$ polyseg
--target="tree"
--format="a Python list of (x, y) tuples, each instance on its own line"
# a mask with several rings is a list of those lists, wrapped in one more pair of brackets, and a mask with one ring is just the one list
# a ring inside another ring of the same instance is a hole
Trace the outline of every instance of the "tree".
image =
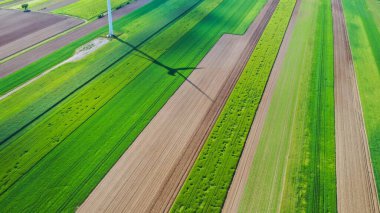
[(22, 6), (21, 6), (24, 10), (25, 13), (28, 9), (28, 4), (22, 4)]

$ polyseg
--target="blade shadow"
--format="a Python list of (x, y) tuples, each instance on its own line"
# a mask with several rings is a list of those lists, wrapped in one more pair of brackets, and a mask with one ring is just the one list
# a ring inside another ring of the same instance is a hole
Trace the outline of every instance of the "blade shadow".
[(132, 44), (119, 38), (116, 36), (114, 36), (115, 39), (131, 48), (135, 51), (139, 53), (140, 54), (134, 54), (137, 56), (145, 59), (150, 61), (155, 64), (167, 70), (168, 74), (174, 76), (177, 74), (183, 78), (183, 79), (189, 83), (197, 90), (205, 96), (211, 101), (214, 102), (214, 100), (206, 93), (194, 83), (181, 73), (178, 71), (187, 70), (193, 70), (200, 69), (202, 68), (193, 67), (173, 68), (166, 65), (162, 63), (153, 57), (146, 53), (142, 51)]

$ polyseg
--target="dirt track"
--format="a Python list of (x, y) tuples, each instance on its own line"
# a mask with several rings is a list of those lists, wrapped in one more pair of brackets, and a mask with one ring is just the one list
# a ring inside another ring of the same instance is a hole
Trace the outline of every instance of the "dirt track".
[(30, 12), (27, 13), (16, 10), (8, 10), (0, 9), (1, 20), (7, 20), (0, 23), (0, 60), (3, 59), (20, 51), (36, 44), (44, 40), (67, 30), (84, 22), (83, 20), (72, 18), (65, 16), (55, 15), (42, 13)]
[[(104, 26), (107, 24), (107, 15), (104, 18), (96, 20), (88, 24), (58, 38), (43, 45), (31, 50), (4, 63), (0, 64), (0, 78), (10, 74), (20, 69), (41, 58), (76, 40)], [(118, 19), (150, 2), (152, 0), (137, 0), (130, 4), (129, 4), (122, 8), (113, 12), (113, 16), (114, 20)]]
[(335, 96), (335, 119), (336, 141), (336, 161), (337, 183), (337, 203), (339, 212), (380, 212), (373, 172), (368, 146), (368, 141), (365, 128), (354, 68), (346, 27), (341, 0), (332, 0), (332, 4), (334, 31), (334, 68), (335, 86), (334, 90)]
[(275, 88), (282, 66), (283, 61), (294, 29), (301, 0), (298, 0), (296, 4), (290, 21), (274, 65), (269, 78), (264, 92), (257, 111), (240, 160), (227, 196), (223, 208), (223, 212), (238, 212), (238, 208), (244, 192), (249, 175), (257, 145), (258, 145), (265, 120)]
[[(273, 0), (265, 7), (244, 36), (224, 35), (202, 61), (188, 79), (179, 89), (155, 117), (126, 152), (119, 160), (78, 210), (78, 212), (111, 211), (146, 212), (146, 211), (159, 212), (168, 211), (200, 150), (215, 120), (250, 56), (277, 4)], [(196, 85), (202, 92), (193, 86)]]

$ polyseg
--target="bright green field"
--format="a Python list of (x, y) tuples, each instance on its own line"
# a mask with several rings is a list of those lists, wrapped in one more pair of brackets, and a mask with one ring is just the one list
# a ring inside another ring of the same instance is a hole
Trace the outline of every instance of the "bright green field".
[[(118, 42), (113, 41), (81, 61), (64, 65), (35, 82), (29, 85), (22, 90), (12, 95), (12, 97), (0, 101), (0, 109), (8, 109), (0, 115), (0, 144), (4, 142), (38, 118), (74, 93), (82, 87), (119, 61), (123, 60), (130, 52), (131, 48)], [(187, 3), (175, 4), (170, 1), (165, 4), (170, 9), (175, 9), (176, 13), (160, 7), (165, 1), (155, 1), (149, 6), (143, 8), (122, 19), (115, 23), (115, 30), (126, 32), (122, 35), (128, 37), (130, 42), (136, 45), (140, 45), (159, 33), (178, 19), (190, 9), (194, 4), (193, 2)], [(30, 76), (36, 75), (43, 70), (49, 68), (71, 56), (77, 47), (106, 32), (106, 27), (98, 31), (93, 33), (46, 57), (19, 71), (7, 79), (11, 82), (17, 82), (19, 75), (23, 80)], [(145, 25), (145, 28), (137, 28), (144, 22), (151, 23)], [(125, 24), (128, 18), (128, 24)], [(34, 91), (31, 95), (30, 91)], [(144, 14), (144, 17), (139, 18)]]
[(299, 12), (286, 55), (282, 65), (281, 72), (275, 89), (262, 134), (259, 142), (243, 197), (239, 207), (239, 212), (336, 212), (335, 144), (334, 139), (334, 117), (333, 52), (332, 18), (330, 1), (326, 0), (322, 1), (312, 0), (314, 1), (301, 1)]
[(377, 14), (370, 12), (380, 8), (379, 3), (377, 3), (377, 7), (369, 7), (375, 5), (372, 0), (343, 0), (344, 14), (346, 19), (347, 27), (354, 63), (364, 117), (371, 155), (372, 165), (373, 165), (378, 192), (380, 191), (380, 107), (380, 91), (379, 87), (380, 83), (380, 29), (379, 10), (377, 10)]
[(235, 87), (227, 101), (195, 163), (171, 210), (173, 212), (217, 212), (221, 210), (231, 182), (253, 119), (264, 89), (273, 64), (275, 60), (295, 4), (295, 0), (281, 0), (278, 6), (269, 22), (239, 79)]
[[(204, 0), (197, 5), (197, 1), (157, 0), (142, 9), (145, 13), (136, 15), (136, 19), (132, 19), (134, 13), (117, 23), (117, 32), (124, 32), (120, 40), (114, 40), (93, 54), (78, 62), (61, 67), (0, 103), (0, 109), (6, 109), (4, 104), (13, 102), (14, 106), (23, 105), (25, 112), (35, 109), (41, 113), (35, 113), (34, 118), (18, 118), (20, 122), (27, 123), (25, 127), (15, 133), (0, 146), (0, 180), (1, 185), (0, 206), (7, 211), (33, 210), (40, 211), (57, 211), (64, 210), (71, 211), (81, 203), (152, 118), (182, 83), (184, 79), (178, 72), (185, 76), (189, 75), (193, 69), (224, 33), (244, 33), (246, 29), (265, 2), (261, 1), (244, 2)], [(72, 81), (79, 81), (75, 89), (62, 89)], [(131, 47), (124, 41), (128, 38), (127, 42), (136, 46), (141, 43), (137, 50), (127, 54)], [(153, 20), (151, 24), (142, 26), (136, 30), (135, 24), (148, 23)], [(54, 95), (44, 96), (55, 92), (59, 93), (61, 99), (57, 100)], [(32, 87), (38, 94), (26, 96)], [(105, 50), (108, 48), (113, 50), (112, 55)], [(42, 84), (44, 89), (40, 92), (34, 88), (42, 88)], [(11, 117), (14, 112), (6, 115)]]
[[(53, 11), (53, 13), (70, 15), (86, 19), (90, 19), (98, 16), (98, 15), (107, 11), (107, 1), (105, 0), (78, 0), (78, 1), (58, 9)], [(128, 4), (126, 3), (131, 2), (131, 0), (112, 0), (111, 3), (112, 8), (115, 8), (121, 5)]]

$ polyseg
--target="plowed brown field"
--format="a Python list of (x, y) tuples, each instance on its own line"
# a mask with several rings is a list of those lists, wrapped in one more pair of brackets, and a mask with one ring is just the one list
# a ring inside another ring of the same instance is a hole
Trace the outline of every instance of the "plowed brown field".
[(369, 153), (368, 142), (364, 123), (362, 110), (352, 58), (343, 11), (341, 0), (332, 0), (332, 5), (334, 32), (334, 48), (335, 106), (336, 151), (337, 192), (338, 212), (380, 212), (373, 172), (371, 161)]
[(10, 10), (0, 9), (1, 20), (7, 20), (0, 22), (0, 60), (5, 58), (33, 45), (69, 29), (85, 21), (82, 20), (65, 16), (34, 12), (23, 12), (16, 10)]

